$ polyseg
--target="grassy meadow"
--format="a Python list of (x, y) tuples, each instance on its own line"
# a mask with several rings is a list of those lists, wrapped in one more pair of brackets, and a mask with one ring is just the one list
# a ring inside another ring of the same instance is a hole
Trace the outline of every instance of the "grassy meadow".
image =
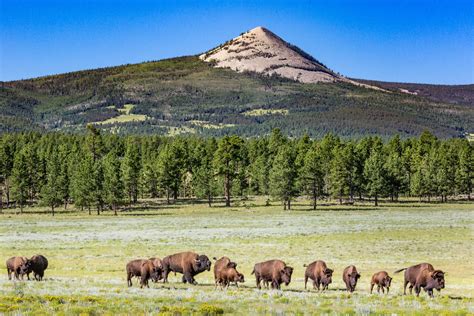
[[(170, 314), (348, 314), (402, 314), (435, 315), (446, 314), (469, 315), (474, 313), (474, 248), (473, 244), (474, 204), (464, 203), (423, 204), (408, 202), (396, 204), (384, 203), (376, 208), (368, 204), (360, 204), (353, 206), (323, 205), (316, 211), (309, 210), (307, 201), (297, 201), (292, 211), (282, 211), (280, 205), (265, 206), (263, 198), (236, 202), (233, 207), (226, 209), (219, 205), (209, 208), (206, 204), (182, 202), (168, 206), (161, 201), (146, 201), (138, 208), (121, 212), (116, 218), (109, 211), (99, 216), (70, 210), (51, 217), (44, 208), (28, 208), (23, 215), (15, 215), (16, 210), (4, 211), (0, 216), (0, 259), (5, 260), (13, 255), (31, 256), (40, 252), (50, 260), (44, 282), (29, 281), (8, 281), (6, 273), (0, 279), (0, 314)], [(161, 257), (187, 249), (213, 257), (228, 256), (238, 263), (238, 270), (245, 274), (246, 282), (238, 288), (232, 287), (227, 290), (214, 289), (213, 272), (206, 272), (197, 276), (198, 286), (181, 285), (181, 275), (170, 275), (170, 284), (152, 283), (149, 289), (140, 289), (135, 279), (133, 288), (126, 285), (125, 264), (133, 258)], [(403, 273), (393, 275), (394, 270), (421, 262), (428, 262), (447, 272), (445, 289), (430, 300), (423, 291), (419, 298), (403, 295)], [(257, 290), (251, 273), (254, 263), (278, 257), (295, 268), (291, 284), (281, 290)], [(304, 289), (304, 264), (318, 259), (325, 260), (329, 267), (334, 269), (333, 282), (325, 294)], [(394, 278), (389, 295), (369, 294), (371, 274), (384, 269)], [(352, 296), (343, 290), (342, 271), (348, 264), (355, 264), (362, 276)]]

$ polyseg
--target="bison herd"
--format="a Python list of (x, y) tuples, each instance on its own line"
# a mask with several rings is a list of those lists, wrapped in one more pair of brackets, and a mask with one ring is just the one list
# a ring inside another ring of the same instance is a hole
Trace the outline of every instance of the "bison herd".
[[(130, 261), (126, 266), (127, 285), (132, 287), (132, 278), (137, 277), (140, 281), (140, 287), (148, 287), (149, 280), (156, 282), (162, 280), (164, 284), (168, 282), (168, 276), (170, 272), (182, 274), (182, 283), (197, 284), (194, 278), (196, 275), (205, 271), (210, 271), (212, 263), (206, 255), (202, 255), (192, 252), (182, 252), (162, 258), (138, 259)], [(435, 268), (430, 263), (423, 263), (411, 267), (399, 269), (393, 273), (405, 271), (404, 278), (404, 294), (406, 294), (406, 288), (409, 284), (410, 295), (415, 288), (415, 293), (418, 297), (422, 288), (432, 297), (434, 288), (439, 291), (445, 287), (444, 272)], [(265, 288), (280, 289), (282, 284), (289, 285), (294, 269), (281, 260), (270, 260), (255, 264), (251, 273), (255, 275), (257, 289), (261, 289), (262, 283)], [(41, 281), (48, 266), (48, 261), (43, 255), (35, 255), (29, 259), (25, 257), (10, 257), (6, 262), (8, 277), (11, 281), (13, 273), (16, 279), (23, 279), (25, 274), (29, 280), (29, 274), (33, 272), (35, 280)], [(233, 284), (238, 287), (238, 283), (245, 282), (244, 275), (237, 270), (237, 264), (225, 256), (219, 259), (215, 258), (214, 270), (215, 287), (226, 288)], [(334, 270), (327, 267), (326, 263), (320, 259), (307, 265), (302, 265), (306, 268), (304, 276), (305, 288), (306, 290), (308, 279), (311, 279), (315, 290), (326, 291), (331, 283)], [(392, 279), (385, 270), (374, 274), (371, 279), (370, 294), (377, 285), (377, 292), (388, 293), (390, 288)], [(353, 264), (343, 270), (342, 278), (348, 292), (354, 292), (361, 275)]]

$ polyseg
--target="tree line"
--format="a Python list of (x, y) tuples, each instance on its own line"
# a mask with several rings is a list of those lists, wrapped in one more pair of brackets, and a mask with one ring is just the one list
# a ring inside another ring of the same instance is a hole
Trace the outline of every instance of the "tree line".
[(105, 210), (112, 210), (116, 213), (122, 206), (137, 203), (139, 199), (165, 197), (168, 203), (181, 198), (194, 198), (205, 199), (210, 207), (216, 197), (224, 197), (226, 207), (231, 205), (232, 197), (245, 197), (249, 195), (267, 195), (282, 202), (283, 209), (291, 209), (291, 203), (297, 196), (306, 195), (312, 199), (312, 208), (316, 209), (318, 200), (329, 197), (338, 199), (340, 203), (351, 203), (355, 200), (370, 199), (376, 206), (382, 197), (396, 202), (400, 196), (417, 196), (422, 202), (436, 198), (446, 202), (449, 196), (470, 195), (473, 187), (474, 146), (464, 139), (441, 140), (426, 131), (417, 138), (401, 139), (398, 135), (385, 142), (379, 137), (370, 136), (355, 140), (344, 140), (330, 133), (315, 141), (306, 135), (296, 139), (288, 138), (276, 128), (269, 136), (245, 139), (235, 135), (218, 138), (143, 136), (122, 136), (103, 134), (91, 124), (86, 135), (55, 133), (5, 133), (0, 135), (0, 207), (18, 207), (22, 213), (25, 205), (45, 205), (50, 207), (53, 215), (56, 207), (72, 205), (79, 209), (96, 210), (98, 215)]

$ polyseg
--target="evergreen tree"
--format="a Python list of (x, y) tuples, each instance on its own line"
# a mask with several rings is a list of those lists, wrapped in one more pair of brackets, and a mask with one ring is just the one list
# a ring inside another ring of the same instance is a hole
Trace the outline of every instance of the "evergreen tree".
[(473, 187), (474, 178), (473, 174), (474, 166), (474, 151), (472, 147), (468, 142), (464, 142), (461, 147), (459, 151), (459, 155), (457, 169), (455, 175), (456, 189), (459, 194), (467, 194), (470, 201)]
[(217, 182), (214, 173), (212, 162), (213, 158), (213, 153), (217, 150), (217, 145), (214, 139), (207, 142), (198, 146), (195, 153), (196, 158), (199, 162), (199, 165), (195, 168), (193, 178), (193, 182), (195, 193), (198, 198), (206, 198), (208, 202), (209, 207), (211, 207), (212, 199), (217, 193)]
[(126, 192), (127, 192), (129, 203), (136, 203), (138, 200), (139, 189), (139, 185), (141, 166), (140, 149), (137, 140), (133, 138), (131, 138), (126, 142), (125, 155), (122, 166), (123, 170), (123, 180)]
[(374, 150), (365, 163), (364, 172), (365, 179), (367, 180), (366, 188), (369, 195), (374, 198), (374, 202), (375, 206), (378, 206), (378, 198), (383, 192), (385, 185), (385, 175), (384, 164), (382, 155), (378, 150)]
[(122, 180), (122, 176), (121, 163), (114, 149), (105, 156), (104, 163), (104, 182), (105, 202), (112, 207), (115, 216), (117, 213), (117, 209), (123, 200), (124, 186)]
[(295, 196), (296, 190), (296, 175), (294, 163), (294, 159), (292, 156), (292, 150), (287, 146), (283, 146), (279, 151), (274, 160), (270, 173), (270, 191), (272, 196), (282, 201), (284, 210), (291, 210), (291, 199)]
[(27, 150), (28, 149), (24, 148), (15, 155), (13, 167), (12, 172), (12, 186), (11, 190), (12, 192), (12, 197), (15, 199), (15, 203), (20, 205), (20, 212), (23, 213), (23, 208), (29, 196), (28, 190), (30, 185), (29, 184), (29, 174), (27, 158)]
[(351, 148), (343, 145), (339, 145), (334, 151), (334, 158), (331, 163), (330, 172), (330, 191), (332, 196), (340, 198), (339, 199), (340, 204), (342, 204), (343, 196), (351, 194), (351, 188), (353, 183), (352, 178), (353, 167), (351, 163)]
[(75, 171), (73, 180), (72, 185), (73, 186), (72, 193), (75, 206), (82, 208), (87, 207), (90, 215), (91, 211), (91, 207), (94, 201), (94, 178), (93, 174), (94, 168), (94, 164), (93, 159), (91, 155), (86, 154), (80, 159)]
[(55, 207), (59, 206), (62, 202), (60, 177), (61, 175), (61, 168), (59, 159), (57, 151), (53, 149), (53, 151), (48, 158), (47, 171), (47, 179), (46, 184), (42, 187), (41, 194), (41, 198), (43, 203), (51, 207), (52, 216), (56, 215), (55, 214)]
[(322, 191), (324, 186), (324, 180), (323, 159), (321, 153), (317, 147), (318, 146), (312, 146), (307, 152), (305, 156), (304, 162), (300, 176), (300, 182), (302, 182), (306, 192), (311, 195), (313, 202), (313, 210), (316, 210), (317, 200), (318, 196), (322, 195)]
[(232, 136), (224, 136), (219, 142), (217, 151), (215, 153), (213, 163), (215, 171), (215, 174), (223, 177), (224, 194), (226, 207), (230, 207), (231, 203), (232, 184), (234, 179), (238, 174), (239, 170), (239, 165), (242, 159), (242, 148), (244, 145), (244, 141), (239, 137), (234, 135)]

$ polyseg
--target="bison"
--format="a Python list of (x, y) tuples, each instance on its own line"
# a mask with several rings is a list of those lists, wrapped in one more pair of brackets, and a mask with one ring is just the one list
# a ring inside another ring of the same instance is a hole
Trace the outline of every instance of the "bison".
[(149, 279), (153, 279), (158, 280), (158, 275), (162, 274), (161, 273), (162, 267), (162, 263), (160, 259), (156, 258), (150, 258), (150, 259), (142, 261), (140, 269), (140, 287), (143, 288), (144, 286), (149, 287), (148, 282)]
[(351, 266), (346, 267), (343, 272), (343, 280), (346, 285), (346, 287), (347, 291), (352, 292), (350, 293), (354, 292), (357, 284), (357, 282), (360, 277), (360, 275), (354, 265), (349, 265)]
[(396, 271), (393, 273), (398, 273), (405, 270), (404, 277), (404, 295), (406, 295), (406, 288), (408, 284), (410, 284), (409, 288), (410, 292), (410, 294), (412, 294), (412, 290), (416, 283), (416, 281), (422, 270), (435, 271), (434, 266), (428, 263), (422, 263), (417, 265), (411, 266), (407, 268), (403, 268)]
[(127, 284), (130, 288), (132, 285), (132, 281), (131, 281), (133, 277), (137, 277), (141, 279), (142, 275), (142, 264), (147, 261), (151, 261), (155, 267), (153, 273), (147, 278), (151, 278), (155, 283), (161, 278), (162, 268), (162, 260), (158, 258), (151, 258), (149, 259), (139, 259), (133, 260), (127, 263), (126, 267), (127, 279)]
[(306, 267), (305, 276), (305, 289), (307, 288), (307, 284), (308, 278), (313, 280), (313, 288), (319, 291), (322, 284), (322, 291), (328, 289), (328, 285), (332, 282), (332, 278), (333, 270), (328, 268), (325, 262), (321, 260), (318, 260), (313, 262), (308, 265), (302, 265)]
[(386, 271), (381, 271), (376, 273), (372, 276), (371, 283), (370, 293), (372, 293), (374, 286), (377, 285), (377, 291), (379, 293), (381, 289), (383, 294), (384, 292), (384, 288), (388, 289), (386, 290), (388, 295), (391, 284), (392, 279), (388, 274)]
[(440, 270), (436, 270), (432, 271), (426, 269), (421, 271), (416, 280), (414, 287), (416, 296), (419, 296), (422, 287), (427, 292), (430, 297), (434, 297), (433, 293), (433, 289), (437, 289), (439, 291), (445, 287), (444, 272)]
[(42, 255), (35, 255), (29, 259), (21, 266), (20, 270), (21, 274), (26, 274), (29, 280), (29, 275), (32, 271), (34, 276), (35, 280), (40, 281), (43, 279), (44, 273), (48, 266), (48, 262), (47, 258)]
[(251, 274), (255, 274), (257, 287), (260, 290), (262, 281), (265, 283), (270, 281), (272, 288), (280, 289), (282, 283), (289, 285), (293, 271), (292, 267), (286, 265), (284, 261), (278, 260), (271, 260), (255, 264), (254, 268)]
[(165, 257), (162, 261), (163, 265), (163, 280), (166, 284), (168, 281), (168, 276), (170, 272), (180, 273), (184, 275), (182, 279), (183, 283), (197, 284), (193, 276), (205, 271), (210, 271), (211, 266), (211, 262), (206, 255), (200, 255), (196, 253), (192, 252), (182, 252)]
[(237, 264), (233, 262), (227, 257), (224, 256), (218, 260), (215, 257), (212, 259), (217, 260), (214, 265), (214, 271), (215, 283), (216, 289), (218, 285), (228, 287), (231, 282), (234, 282), (238, 288), (238, 282), (245, 283), (244, 275), (236, 270)]
[[(12, 272), (17, 280), (21, 279), (18, 277), (21, 275), (22, 280), (25, 273), (22, 273), (22, 266), (29, 260), (25, 257), (21, 257), (15, 256), (17, 257), (12, 257), (7, 260), (6, 262), (7, 272), (9, 280), (11, 280), (11, 276)], [(27, 273), (27, 275), (29, 281), (29, 276)]]

